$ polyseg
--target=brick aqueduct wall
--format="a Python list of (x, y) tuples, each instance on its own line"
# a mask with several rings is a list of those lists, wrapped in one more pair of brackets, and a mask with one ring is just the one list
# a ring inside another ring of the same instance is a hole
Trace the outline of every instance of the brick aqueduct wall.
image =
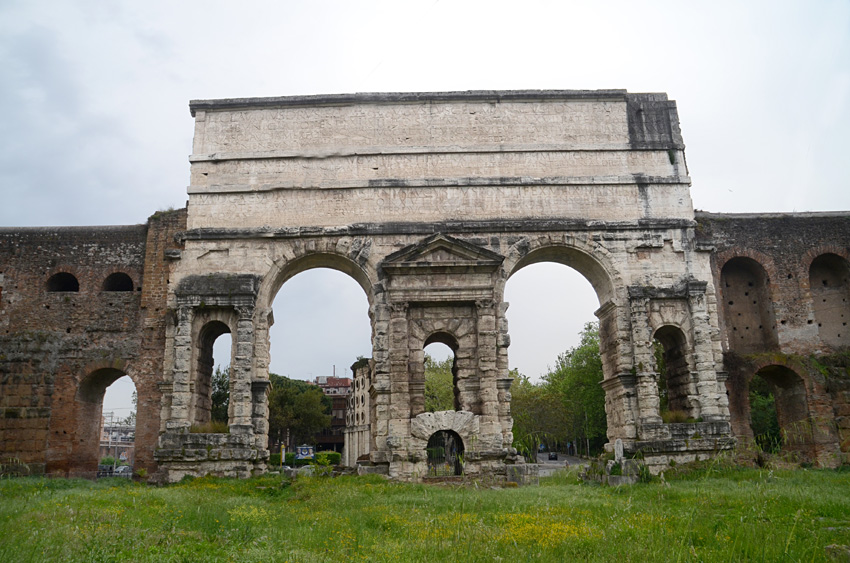
[[(0, 229), (0, 461), (26, 463), (32, 472), (66, 476), (94, 476), (97, 457), (100, 409), (105, 388), (124, 374), (131, 376), (138, 392), (136, 467), (155, 472), (154, 451), (161, 428), (162, 381), (170, 258), (180, 246), (175, 235), (186, 229), (186, 210), (154, 214), (144, 226)], [(712, 264), (718, 295), (733, 432), (742, 440), (750, 439), (748, 381), (758, 372), (775, 386), (780, 423), (789, 437), (787, 448), (798, 451), (801, 457), (826, 466), (848, 461), (850, 449), (850, 366), (846, 350), (850, 340), (850, 215), (838, 213), (735, 215), (697, 213), (698, 245), (712, 248)], [(73, 275), (78, 284), (77, 289), (65, 274)]]
[(137, 389), (136, 468), (155, 469), (153, 455), (160, 429), (161, 378), (165, 345), (166, 300), (169, 266), (167, 251), (175, 247), (174, 234), (186, 228), (186, 210), (154, 214), (144, 226), (0, 229), (0, 462), (8, 465), (10, 461), (28, 464), (31, 472), (70, 476), (94, 476), (98, 459), (101, 407), (105, 389), (118, 378), (129, 374)]

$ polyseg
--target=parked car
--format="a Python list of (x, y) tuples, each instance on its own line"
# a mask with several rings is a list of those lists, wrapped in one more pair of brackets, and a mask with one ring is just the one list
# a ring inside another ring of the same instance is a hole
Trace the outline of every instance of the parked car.
[(556, 452), (549, 452), (548, 457), (549, 460), (558, 460), (558, 453)]
[(128, 477), (132, 476), (132, 467), (128, 465), (116, 467), (113, 473), (113, 476)]

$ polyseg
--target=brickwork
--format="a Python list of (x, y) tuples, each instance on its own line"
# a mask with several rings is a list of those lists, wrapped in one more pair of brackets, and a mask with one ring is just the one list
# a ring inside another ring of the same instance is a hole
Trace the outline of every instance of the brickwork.
[(850, 361), (846, 354), (850, 341), (850, 271), (850, 213), (761, 214), (731, 215), (699, 213), (697, 217), (700, 243), (713, 247), (712, 264), (721, 308), (720, 327), (729, 377), (727, 383), (733, 432), (743, 440), (752, 439), (749, 417), (748, 383), (757, 373), (773, 386), (780, 423), (785, 433), (793, 437), (786, 446), (823, 465), (833, 465), (847, 458), (850, 447), (850, 431), (847, 427), (848, 398), (846, 391)]
[[(705, 458), (750, 437), (748, 383), (756, 373), (774, 385), (781, 424), (801, 456), (823, 465), (835, 465), (850, 448), (850, 397), (846, 349), (850, 342), (850, 214), (729, 215), (693, 213), (675, 103), (662, 94), (634, 94), (615, 90), (349, 95), (191, 102), (195, 139), (188, 209), (154, 214), (145, 226), (0, 230), (0, 456), (19, 458), (34, 470), (59, 475), (92, 475), (97, 459), (97, 426), (104, 389), (117, 378), (129, 374), (137, 388), (136, 465), (167, 481), (209, 473), (243, 477), (266, 470), (271, 307), (280, 286), (297, 273), (320, 266), (345, 272), (358, 282), (369, 300), (373, 357), (355, 373), (355, 407), (345, 460), (367, 462), (400, 479), (417, 479), (426, 472), (426, 442), (437, 432), (453, 432), (463, 443), (466, 473), (508, 476), (524, 470), (512, 444), (505, 283), (517, 270), (539, 261), (563, 263), (584, 275), (597, 292), (609, 440), (621, 440), (627, 454), (642, 451), (650, 466)], [(195, 434), (189, 428), (209, 420), (209, 360), (212, 337), (227, 331), (233, 336), (228, 434)], [(424, 414), (423, 347), (436, 340), (452, 347), (456, 357), (455, 410)], [(700, 422), (669, 424), (662, 422), (652, 341), (662, 342), (670, 369), (667, 384), (673, 406)]]
[[(149, 310), (155, 301), (160, 304), (154, 315), (163, 318), (167, 280), (146, 275), (168, 265), (149, 242), (171, 236), (185, 226), (185, 213), (177, 212), (166, 221), (154, 218), (148, 225), (120, 227), (0, 229), (0, 265), (3, 287), (0, 308), (0, 458), (14, 457), (30, 465), (31, 471), (62, 475), (92, 475), (96, 472), (101, 404), (106, 387), (125, 374), (133, 379), (139, 398), (137, 417), (137, 468), (155, 469), (152, 453), (159, 426), (160, 392), (157, 386), (162, 369), (164, 327), (150, 321)], [(54, 291), (70, 287), (49, 283), (58, 274), (71, 275), (77, 281), (77, 291)], [(110, 275), (121, 272), (132, 280), (132, 286), (119, 285), (120, 292), (105, 282)]]

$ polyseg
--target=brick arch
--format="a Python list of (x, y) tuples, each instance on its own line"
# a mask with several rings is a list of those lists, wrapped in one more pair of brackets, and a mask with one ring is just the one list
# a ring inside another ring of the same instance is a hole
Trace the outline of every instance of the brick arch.
[[(771, 258), (759, 252), (750, 250), (737, 251), (733, 249), (719, 255), (717, 260), (716, 277), (717, 296), (720, 303), (719, 307), (721, 326), (726, 334), (729, 349), (744, 354), (779, 348), (777, 322), (773, 304), (778, 300), (778, 274), (775, 264)], [(742, 285), (748, 274), (763, 276), (762, 285), (747, 282), (747, 286)], [(740, 260), (743, 266), (727, 270), (732, 260)], [(759, 269), (747, 271), (751, 264)], [(732, 282), (728, 289), (723, 281)]]
[(749, 258), (758, 263), (764, 270), (767, 276), (767, 279), (770, 284), (775, 284), (779, 277), (778, 269), (772, 257), (756, 250), (742, 247), (731, 247), (731, 248), (718, 252), (714, 255), (716, 266), (715, 271), (719, 274), (727, 262), (735, 258)]
[(99, 435), (103, 400), (106, 389), (119, 378), (129, 375), (137, 391), (139, 402), (143, 399), (140, 392), (140, 375), (134, 370), (132, 362), (119, 358), (104, 358), (83, 365), (78, 368), (65, 364), (58, 371), (53, 398), (53, 412), (50, 419), (47, 438), (47, 462), (46, 471), (50, 474), (74, 477), (94, 478), (96, 474), (100, 440)]
[(843, 349), (850, 346), (850, 265), (845, 252), (832, 252), (838, 248), (820, 248), (821, 252), (815, 255), (810, 251), (805, 258), (808, 268), (804, 279), (806, 283), (804, 290), (811, 304), (820, 340), (825, 346), (835, 349)]
[(835, 245), (820, 245), (808, 249), (801, 257), (800, 262), (800, 285), (808, 288), (808, 274), (810, 270), (812, 262), (819, 257), (826, 254), (834, 254), (845, 259), (846, 261), (850, 262), (850, 251), (847, 247)]

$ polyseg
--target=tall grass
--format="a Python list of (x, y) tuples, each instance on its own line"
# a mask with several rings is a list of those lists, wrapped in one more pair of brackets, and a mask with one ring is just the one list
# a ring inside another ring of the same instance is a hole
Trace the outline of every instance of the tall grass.
[(378, 477), (300, 478), (291, 484), (276, 476), (243, 481), (206, 478), (158, 488), (113, 478), (96, 482), (20, 478), (0, 481), (0, 561), (376, 561), (614, 561), (825, 560), (827, 545), (850, 545), (850, 472), (741, 470), (708, 464), (702, 471), (664, 482), (618, 488), (579, 484), (575, 474), (562, 472), (534, 487), (495, 489), (489, 487), (399, 484)]

